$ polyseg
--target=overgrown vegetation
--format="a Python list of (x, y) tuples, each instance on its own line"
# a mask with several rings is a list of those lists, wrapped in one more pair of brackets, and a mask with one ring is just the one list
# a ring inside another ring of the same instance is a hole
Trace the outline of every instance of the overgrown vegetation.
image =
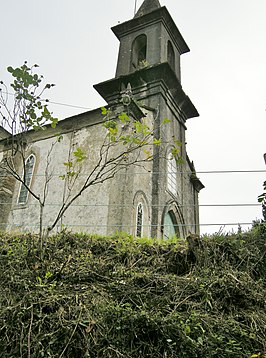
[(129, 358), (152, 357), (179, 358), (204, 357), (249, 357), (266, 349), (266, 288), (266, 223), (254, 225), (250, 232), (224, 236), (207, 237), (188, 246), (184, 241), (167, 241), (136, 239), (123, 235), (111, 238), (104, 238), (66, 233), (50, 237), (42, 260), (32, 235), (14, 236), (0, 234), (0, 283), (1, 287), (0, 304), (0, 347), (1, 357), (51, 357), (55, 358), (68, 357), (124, 357)]

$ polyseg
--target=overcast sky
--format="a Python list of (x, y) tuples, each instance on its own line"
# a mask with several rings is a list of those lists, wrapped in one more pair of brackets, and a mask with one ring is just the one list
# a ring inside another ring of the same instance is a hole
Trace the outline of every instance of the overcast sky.
[[(266, 23), (266, 0), (160, 0), (161, 5), (167, 7), (181, 33), (192, 51), (182, 56), (182, 86), (200, 113), (200, 117), (187, 120), (187, 149), (190, 159), (194, 161), (199, 176), (206, 188), (200, 193), (200, 205), (223, 204), (257, 204), (257, 197), (262, 191), (262, 184), (266, 177), (266, 173), (238, 173), (222, 174), (200, 173), (208, 171), (266, 170), (263, 155), (266, 151), (265, 139), (266, 129)], [(133, 18), (135, 0), (43, 0), (0, 0), (1, 8), (1, 19), (0, 23), (1, 37), (0, 78), (7, 81), (6, 66), (19, 66), (26, 60), (31, 64), (37, 63), (46, 80), (55, 83), (56, 87), (49, 93), (51, 101), (93, 109), (105, 103), (93, 88), (94, 84), (114, 77), (119, 43), (109, 27)], [(261, 218), (261, 208), (257, 206), (211, 207), (202, 206), (200, 210), (201, 224), (248, 223)], [(82, 112), (82, 109), (52, 104), (53, 113), (61, 118)], [(216, 226), (202, 226), (201, 233), (211, 233), (219, 230), (222, 225)], [(231, 230), (233, 226), (225, 226), (224, 232)], [(138, 0), (138, 8), (143, 1)]]

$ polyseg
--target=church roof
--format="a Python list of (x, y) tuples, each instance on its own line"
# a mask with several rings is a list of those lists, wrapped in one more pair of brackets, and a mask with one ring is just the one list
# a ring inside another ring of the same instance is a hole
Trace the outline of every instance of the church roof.
[(159, 0), (144, 0), (144, 1), (137, 12), (135, 16), (135, 17), (139, 17), (149, 13), (161, 7)]

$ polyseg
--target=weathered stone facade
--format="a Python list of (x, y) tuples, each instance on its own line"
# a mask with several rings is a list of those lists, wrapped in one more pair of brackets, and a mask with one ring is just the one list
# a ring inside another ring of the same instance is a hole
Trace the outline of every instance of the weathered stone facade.
[[(134, 235), (154, 237), (167, 237), (174, 234), (183, 237), (189, 232), (197, 233), (199, 229), (198, 193), (203, 187), (195, 173), (195, 168), (188, 158), (185, 145), (186, 120), (199, 114), (190, 100), (183, 91), (180, 81), (180, 55), (190, 51), (166, 8), (161, 7), (158, 0), (145, 0), (134, 18), (112, 28), (120, 43), (116, 74), (115, 78), (94, 86), (110, 106), (117, 111), (125, 106), (123, 98), (130, 88), (129, 100), (133, 103), (126, 105), (129, 115), (144, 121), (152, 128), (156, 138), (162, 139), (162, 145), (150, 148), (154, 159), (143, 167), (131, 166), (124, 169), (112, 179), (92, 187), (82, 194), (68, 210), (60, 223), (75, 231), (91, 232), (105, 235), (120, 231), (124, 231)], [(28, 133), (28, 141), (27, 157), (34, 156), (34, 163), (32, 179), (30, 184), (35, 192), (42, 192), (48, 153), (55, 140), (55, 136), (59, 133), (63, 135), (63, 140), (55, 144), (49, 169), (52, 174), (46, 204), (44, 210), (44, 226), (50, 225), (67, 191), (65, 184), (59, 177), (64, 171), (70, 150), (77, 145), (90, 155), (90, 160), (84, 161), (81, 174), (89, 173), (97, 160), (101, 144), (106, 130), (102, 125), (103, 118), (100, 110), (98, 109), (60, 121), (56, 129), (49, 128), (41, 133), (32, 131)], [(20, 183), (2, 176), (0, 182), (0, 221), (2, 228), (11, 230), (17, 227), (23, 230), (38, 230), (39, 220), (39, 209), (37, 201), (29, 195), (23, 206), (18, 199), (21, 188)], [(176, 167), (173, 163), (169, 165), (169, 155), (175, 138), (182, 142), (181, 153), (184, 164)], [(0, 155), (6, 151), (6, 134), (4, 130), (2, 137), (0, 131)], [(161, 125), (166, 117), (172, 122), (165, 125)], [(82, 174), (76, 188), (82, 184)], [(176, 168), (172, 174), (169, 168)]]

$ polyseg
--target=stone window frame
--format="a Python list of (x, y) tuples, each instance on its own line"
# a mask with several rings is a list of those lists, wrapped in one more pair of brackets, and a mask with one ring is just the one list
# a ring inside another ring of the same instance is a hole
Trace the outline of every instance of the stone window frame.
[(141, 68), (145, 67), (145, 63), (147, 62), (147, 35), (143, 33), (142, 33), (135, 38), (132, 43), (131, 54), (131, 66), (133, 70), (137, 70)]
[(136, 231), (135, 235), (140, 238), (143, 237), (143, 233), (144, 215), (144, 210), (143, 203), (141, 202), (139, 202), (136, 209)]
[(148, 198), (142, 190), (139, 190), (135, 192), (133, 200), (132, 221), (132, 230), (131, 232), (134, 237), (137, 237), (137, 221), (138, 207), (140, 203), (142, 206), (142, 226), (141, 237), (150, 237), (151, 221), (151, 216), (149, 202)]
[(164, 215), (163, 222), (163, 238), (166, 239), (170, 239), (173, 237), (169, 237), (166, 233), (170, 232), (169, 231), (169, 229), (166, 229), (165, 220), (167, 215), (168, 215), (171, 221), (171, 223), (174, 229), (174, 236), (176, 237), (180, 237), (180, 233), (176, 216), (173, 210), (171, 208), (169, 211), (168, 209)]
[(187, 227), (181, 210), (176, 200), (170, 199), (166, 204), (163, 210), (161, 218), (161, 230), (162, 238), (164, 238), (164, 229), (165, 231), (164, 224), (164, 220), (167, 213), (170, 213), (170, 216), (172, 216), (173, 223), (175, 227), (176, 235), (177, 237), (184, 238), (187, 236)]
[[(36, 162), (36, 157), (32, 152), (27, 158), (25, 162), (25, 170), (29, 169), (31, 170), (27, 173), (26, 171), (25, 177), (25, 181), (28, 187), (32, 186), (31, 185), (34, 171)], [(26, 204), (28, 200), (29, 191), (28, 190), (24, 185), (23, 183), (20, 183), (20, 186), (18, 195), (17, 204), (21, 206)], [(32, 157), (33, 159), (33, 164), (28, 168), (27, 169), (27, 164)], [(24, 168), (23, 170), (23, 177), (24, 175)]]

